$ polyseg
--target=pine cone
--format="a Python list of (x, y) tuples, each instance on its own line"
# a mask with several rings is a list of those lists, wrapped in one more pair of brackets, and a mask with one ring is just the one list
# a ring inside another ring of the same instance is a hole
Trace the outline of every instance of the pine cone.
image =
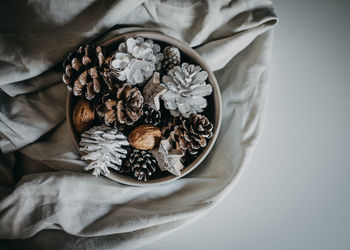
[(161, 121), (161, 115), (160, 111), (154, 109), (148, 105), (144, 105), (144, 122), (148, 124), (152, 124), (153, 126), (157, 126)]
[(152, 76), (154, 71), (160, 70), (161, 66), (161, 60), (163, 59), (163, 55), (160, 51), (160, 45), (155, 43), (150, 39), (145, 40), (145, 39), (141, 37), (134, 38), (129, 38), (124, 42), (119, 45), (118, 49), (112, 57), (110, 64), (110, 68), (114, 70), (118, 73), (118, 79), (121, 81), (126, 81), (133, 85), (140, 84), (147, 80)]
[(164, 48), (163, 52), (164, 58), (162, 62), (162, 69), (165, 74), (171, 69), (175, 66), (180, 65), (181, 61), (181, 57), (179, 49), (175, 47), (171, 46), (168, 46)]
[(63, 64), (64, 70), (63, 77), (63, 81), (66, 85), (69, 90), (72, 90), (75, 96), (81, 96), (84, 92), (86, 99), (90, 100), (94, 98), (96, 94), (101, 92), (102, 88), (105, 88), (105, 84), (103, 79), (101, 75), (101, 70), (104, 64), (104, 56), (101, 47), (88, 44), (81, 46), (70, 54)]
[[(104, 66), (102, 75), (104, 80), (108, 86), (114, 86), (118, 88), (119, 87), (123, 84), (121, 82), (118, 78), (118, 73), (114, 70), (110, 69), (109, 67), (105, 67)], [(105, 59), (105, 65), (109, 65), (110, 61), (111, 61), (111, 57), (109, 57)]]
[(176, 66), (169, 70), (167, 74), (162, 77), (162, 83), (167, 87), (167, 91), (161, 96), (164, 101), (164, 105), (170, 112), (172, 116), (177, 117), (181, 115), (187, 118), (192, 114), (201, 113), (207, 106), (207, 100), (203, 97), (210, 95), (212, 92), (212, 86), (206, 82), (208, 73), (198, 66), (192, 64), (184, 63), (180, 66)]
[(120, 171), (122, 164), (122, 159), (126, 158), (127, 154), (127, 149), (123, 147), (129, 146), (129, 144), (126, 136), (119, 132), (117, 129), (111, 128), (105, 125), (93, 127), (81, 135), (81, 139), (79, 143), (80, 149), (84, 154), (81, 158), (83, 160), (89, 161), (89, 163), (85, 170), (93, 170), (93, 175), (97, 176), (101, 174), (107, 175), (110, 173), (109, 168), (111, 168)]
[(174, 149), (179, 149), (178, 140), (178, 138), (176, 138), (170, 134), (174, 131), (175, 127), (181, 126), (182, 121), (181, 121), (179, 117), (174, 117), (168, 122), (167, 126), (162, 127), (161, 131), (162, 137), (163, 139), (167, 139), (171, 144)]
[(127, 161), (126, 162), (126, 166), (129, 167), (135, 178), (145, 181), (149, 180), (154, 173), (158, 170), (158, 165), (157, 161), (149, 151), (136, 149), (131, 149), (131, 152)]
[[(165, 137), (174, 144), (179, 146), (179, 148), (185, 152), (187, 152), (191, 155), (197, 155), (201, 149), (207, 146), (207, 140), (211, 138), (213, 134), (213, 125), (206, 116), (199, 114), (192, 114), (188, 119), (180, 116), (178, 124), (173, 121), (168, 124), (168, 129), (164, 128), (163, 132)], [(170, 134), (166, 137), (168, 132)]]
[(97, 113), (99, 116), (104, 118), (105, 123), (109, 125), (113, 123), (115, 128), (121, 128), (125, 125), (131, 125), (135, 122), (142, 116), (143, 112), (142, 108), (143, 102), (143, 97), (141, 93), (137, 87), (133, 88), (130, 84), (126, 83), (118, 90), (116, 96), (110, 94), (103, 96), (102, 101), (96, 108)]

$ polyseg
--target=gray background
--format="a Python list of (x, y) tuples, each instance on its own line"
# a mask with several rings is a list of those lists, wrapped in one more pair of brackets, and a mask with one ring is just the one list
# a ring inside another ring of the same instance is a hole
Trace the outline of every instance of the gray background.
[(275, 39), (271, 63), (271, 70), (268, 102), (265, 115), (265, 124), (253, 156), (246, 168), (241, 179), (234, 189), (216, 208), (196, 222), (142, 248), (147, 250), (164, 249), (266, 249), (270, 250), (291, 249), (350, 249), (350, 160), (350, 34), (349, 1), (322, 1), (280, 0), (275, 2), (276, 13), (281, 20), (275, 30)]

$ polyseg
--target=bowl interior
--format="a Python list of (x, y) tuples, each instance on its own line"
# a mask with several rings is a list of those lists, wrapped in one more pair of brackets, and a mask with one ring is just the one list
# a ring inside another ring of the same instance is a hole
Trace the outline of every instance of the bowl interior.
[[(163, 172), (157, 176), (146, 182), (138, 180), (128, 176), (119, 174), (112, 170), (110, 174), (107, 177), (120, 183), (137, 186), (146, 186), (169, 182), (184, 176), (189, 173), (201, 163), (210, 151), (216, 140), (220, 129), (221, 123), (222, 110), (221, 97), (219, 87), (214, 75), (207, 65), (195, 51), (184, 43), (171, 37), (155, 32), (132, 32), (119, 35), (100, 44), (107, 49), (107, 54), (117, 50), (119, 43), (131, 37), (135, 38), (140, 36), (146, 38), (152, 39), (157, 43), (164, 46), (170, 44), (180, 49), (183, 61), (199, 65), (208, 72), (208, 79), (213, 88), (213, 93), (207, 99), (208, 105), (204, 113), (214, 125), (214, 130), (212, 138), (208, 142), (207, 147), (188, 165), (183, 170), (181, 176), (176, 176)], [(67, 123), (73, 139), (75, 146), (79, 149), (80, 134), (74, 130), (72, 122), (72, 115), (74, 107), (79, 98), (75, 97), (70, 91), (67, 95), (66, 104), (66, 113)]]

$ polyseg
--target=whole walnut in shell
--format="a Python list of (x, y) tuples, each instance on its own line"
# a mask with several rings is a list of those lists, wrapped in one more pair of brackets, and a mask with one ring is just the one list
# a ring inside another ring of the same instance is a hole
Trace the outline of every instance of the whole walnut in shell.
[(92, 125), (94, 121), (95, 117), (95, 111), (91, 103), (82, 97), (77, 103), (73, 111), (73, 116), (72, 118), (74, 127), (77, 132), (81, 133), (89, 129)]
[(161, 139), (161, 133), (160, 129), (154, 126), (150, 125), (142, 125), (137, 127), (132, 131), (131, 132), (128, 137), (128, 140), (131, 146), (137, 149), (148, 150), (148, 149), (152, 149), (158, 146)]

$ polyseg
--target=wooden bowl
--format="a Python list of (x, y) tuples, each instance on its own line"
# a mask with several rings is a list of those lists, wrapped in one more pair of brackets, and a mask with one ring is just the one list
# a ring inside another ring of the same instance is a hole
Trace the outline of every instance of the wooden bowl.
[[(202, 58), (200, 57), (198, 53), (184, 43), (178, 40), (160, 33), (154, 32), (131, 32), (129, 33), (121, 34), (100, 44), (109, 50), (116, 50), (119, 43), (131, 37), (133, 38), (142, 37), (151, 39), (160, 44), (169, 44), (179, 48), (182, 54), (183, 61), (199, 65), (206, 71), (208, 72), (208, 79), (213, 88), (212, 94), (207, 98), (208, 106), (204, 112), (209, 119), (214, 125), (214, 130), (212, 138), (208, 142), (206, 148), (188, 165), (184, 167), (181, 176), (168, 175), (146, 181), (140, 181), (131, 177), (120, 174), (112, 170), (110, 174), (106, 176), (108, 178), (117, 182), (135, 186), (148, 186), (171, 182), (186, 175), (195, 169), (205, 158), (209, 153), (213, 146), (218, 136), (221, 124), (222, 114), (222, 107), (221, 96), (218, 84), (214, 75)], [(72, 113), (78, 98), (74, 96), (71, 92), (68, 92), (66, 100), (66, 113), (67, 123), (75, 145), (79, 150), (80, 135), (74, 130), (72, 122)]]

